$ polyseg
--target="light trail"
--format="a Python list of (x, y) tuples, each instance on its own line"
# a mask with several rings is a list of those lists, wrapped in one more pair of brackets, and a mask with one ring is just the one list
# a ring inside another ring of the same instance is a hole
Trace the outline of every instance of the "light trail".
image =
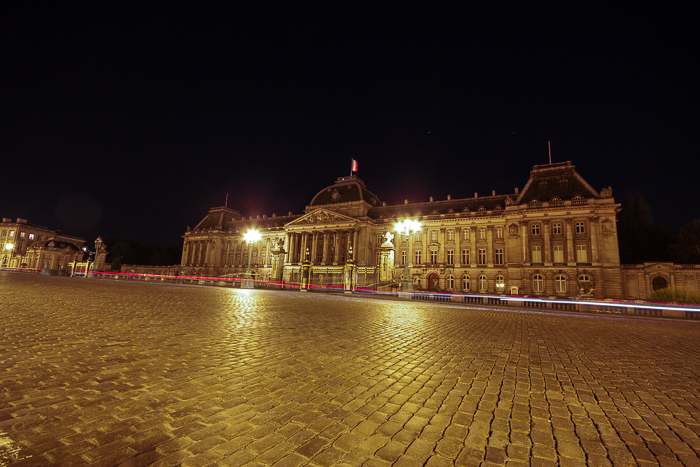
[[(394, 296), (405, 294), (433, 297), (443, 297), (452, 299), (452, 297), (475, 298), (481, 299), (486, 298), (495, 299), (506, 302), (527, 302), (532, 303), (595, 306), (657, 310), (669, 310), (700, 313), (700, 306), (650, 302), (639, 302), (620, 300), (575, 300), (547, 299), (534, 297), (480, 294), (465, 294), (453, 292), (441, 292), (419, 291), (408, 292), (388, 291), (380, 291), (364, 288), (355, 288), (353, 292), (358, 293)], [(278, 281), (232, 277), (184, 276), (180, 276), (138, 273), (129, 273), (96, 271), (89, 273), (94, 275), (111, 276), (117, 277), (122, 276), (148, 279), (173, 280), (206, 281), (232, 283), (252, 282), (286, 289), (299, 289), (302, 285), (297, 282)], [(344, 286), (330, 284), (326, 285), (314, 284), (308, 284), (309, 289), (331, 289), (344, 290)], [(30, 268), (11, 268), (3, 267), (0, 271), (30, 272), (35, 273), (42, 271), (42, 269)], [(86, 276), (79, 276), (80, 279)]]

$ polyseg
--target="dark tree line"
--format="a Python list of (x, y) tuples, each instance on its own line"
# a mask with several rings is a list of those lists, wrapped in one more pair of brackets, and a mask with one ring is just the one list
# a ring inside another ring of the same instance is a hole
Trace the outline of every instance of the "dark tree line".
[(107, 237), (104, 241), (108, 254), (105, 262), (112, 265), (114, 270), (118, 269), (122, 264), (131, 264), (146, 265), (163, 266), (179, 264), (181, 259), (181, 250), (177, 248), (167, 247), (155, 247), (142, 242), (115, 237)]
[(670, 232), (654, 222), (650, 207), (640, 192), (635, 191), (628, 193), (621, 206), (621, 211), (618, 216), (618, 236), (620, 251), (620, 259), (623, 264), (636, 264), (645, 262), (662, 261), (684, 264), (695, 264), (700, 263), (700, 220), (695, 219), (676, 232)]

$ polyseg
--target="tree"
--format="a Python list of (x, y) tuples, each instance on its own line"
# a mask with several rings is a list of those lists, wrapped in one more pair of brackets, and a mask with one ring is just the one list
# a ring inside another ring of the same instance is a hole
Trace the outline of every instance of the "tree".
[(684, 264), (696, 264), (700, 263), (700, 220), (696, 219), (682, 227), (679, 232), (675, 242), (671, 246), (671, 254), (674, 262)]
[(656, 225), (653, 219), (650, 207), (640, 191), (627, 192), (626, 197), (622, 204), (621, 211), (618, 217), (618, 236), (620, 251), (620, 259), (623, 264), (633, 264), (648, 261), (669, 261), (669, 234), (660, 226)]

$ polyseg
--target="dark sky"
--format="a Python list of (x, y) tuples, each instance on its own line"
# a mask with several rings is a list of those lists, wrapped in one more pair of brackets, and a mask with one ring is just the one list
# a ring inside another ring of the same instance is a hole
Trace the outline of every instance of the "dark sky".
[(5, 1), (0, 3), (0, 105), (1, 217), (20, 218), (85, 237), (91, 243), (96, 236), (122, 236), (162, 246), (180, 246), (186, 226), (194, 226), (229, 194), (229, 205), (245, 215), (300, 213), (316, 193), (350, 171), (350, 158), (359, 160), (359, 177), (387, 204), (480, 194), (509, 192), (526, 184), (532, 165), (548, 163), (547, 141), (551, 141), (553, 162), (572, 160), (580, 174), (597, 190), (612, 185), (618, 203), (628, 190), (640, 190), (650, 203), (656, 221), (673, 230), (700, 216), (698, 118), (700, 80), (697, 25), (691, 2), (620, 9), (592, 10), (581, 3), (567, 3), (564, 9), (531, 9), (531, 5), (451, 8), (424, 3), (399, 8), (327, 2), (328, 6), (267, 2), (53, 2)]

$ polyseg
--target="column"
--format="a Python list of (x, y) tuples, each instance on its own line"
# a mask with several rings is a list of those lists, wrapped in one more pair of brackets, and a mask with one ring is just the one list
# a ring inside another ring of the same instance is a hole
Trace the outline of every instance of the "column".
[(333, 264), (336, 265), (339, 263), (340, 243), (340, 231), (336, 230), (335, 233), (335, 239), (334, 243), (335, 251)]
[(184, 265), (186, 264), (188, 250), (189, 248), (189, 243), (187, 242), (185, 242), (183, 247), (183, 251), (181, 259), (181, 264)]
[(323, 234), (324, 238), (323, 247), (323, 252), (322, 265), (326, 264), (328, 260), (329, 244), (329, 233), (330, 232), (326, 231)]
[(470, 265), (473, 269), (477, 266), (476, 262), (477, 258), (476, 241), (476, 227), (471, 226), (470, 229)]
[(567, 248), (567, 259), (568, 265), (575, 265), (576, 261), (576, 258), (574, 254), (574, 242), (572, 228), (572, 219), (565, 219), (566, 236)]
[(591, 260), (593, 262), (598, 262), (599, 258), (598, 254), (597, 233), (598, 232), (597, 225), (598, 216), (592, 216), (589, 218), (590, 230), (590, 234), (592, 255)]
[(289, 260), (289, 263), (292, 264), (295, 262), (296, 244), (296, 233), (290, 231), (289, 236), (289, 242), (290, 240), (288, 256)]
[(494, 260), (493, 237), (493, 226), (489, 225), (486, 227), (487, 239), (487, 267), (493, 267)]
[(455, 231), (455, 245), (456, 243), (455, 252), (455, 257), (454, 264), (456, 268), (461, 267), (461, 228), (456, 226)]
[(543, 246), (544, 251), (544, 255), (543, 260), (546, 265), (552, 265), (551, 253), (550, 230), (550, 221), (546, 219), (543, 222), (544, 248)]
[(522, 263), (529, 263), (530, 253), (528, 249), (529, 248), (528, 235), (528, 224), (525, 220), (520, 222), (521, 230), (522, 252)]
[[(359, 253), (357, 243), (358, 245), (359, 228), (355, 228), (353, 232), (353, 261), (354, 259), (359, 257)], [(359, 261), (355, 261), (356, 264)]]
[(345, 247), (345, 249), (346, 263), (349, 259), (349, 248), (351, 245), (351, 237), (353, 232), (352, 230), (348, 230), (347, 233), (347, 239)]
[(311, 264), (315, 264), (317, 261), (317, 250), (318, 232), (313, 230), (312, 235), (312, 240), (310, 254), (310, 258)]
[(439, 243), (438, 250), (438, 262), (444, 264), (446, 263), (446, 247), (445, 249), (446, 243), (446, 228), (439, 228), (439, 232), (438, 243)]

